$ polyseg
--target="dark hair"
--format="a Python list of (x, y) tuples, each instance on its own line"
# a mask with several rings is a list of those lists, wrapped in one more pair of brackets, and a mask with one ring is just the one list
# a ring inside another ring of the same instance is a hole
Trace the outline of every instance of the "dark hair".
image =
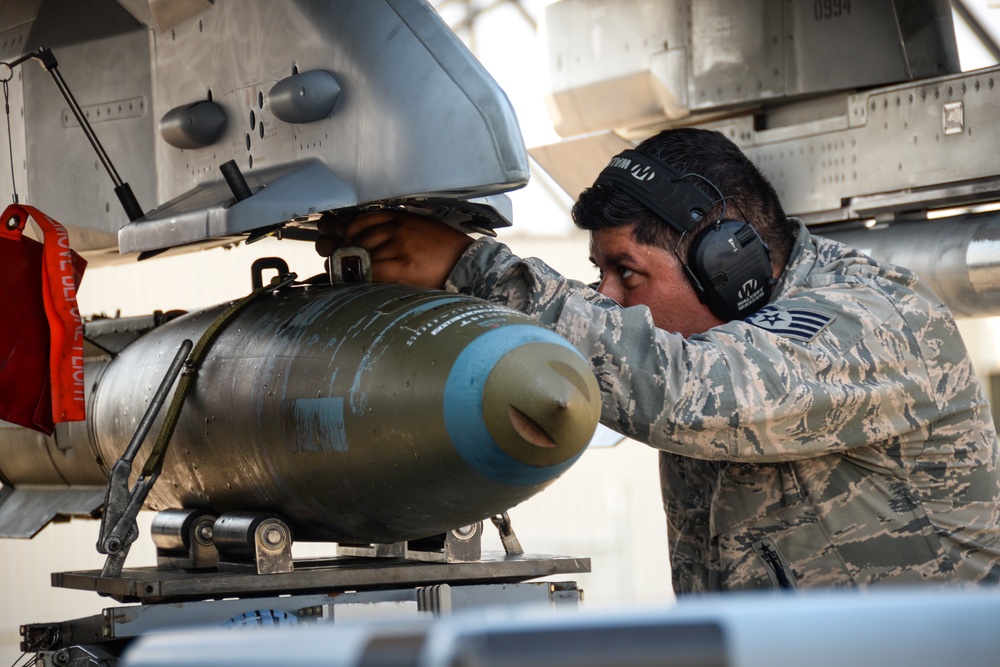
[[(783, 268), (787, 262), (793, 243), (792, 233), (776, 192), (769, 182), (744, 153), (731, 141), (719, 132), (695, 128), (678, 128), (665, 130), (639, 144), (637, 150), (651, 154), (684, 174), (696, 174), (686, 180), (714, 199), (721, 193), (725, 200), (714, 208), (700, 225), (684, 236), (622, 189), (609, 184), (595, 185), (583, 191), (572, 209), (573, 222), (580, 228), (591, 231), (635, 224), (633, 232), (637, 241), (678, 252), (682, 258), (687, 256), (690, 243), (698, 231), (715, 222), (725, 210), (725, 219), (743, 220), (751, 225), (769, 247), (773, 267)], [(716, 192), (704, 179), (711, 182), (720, 192)]]

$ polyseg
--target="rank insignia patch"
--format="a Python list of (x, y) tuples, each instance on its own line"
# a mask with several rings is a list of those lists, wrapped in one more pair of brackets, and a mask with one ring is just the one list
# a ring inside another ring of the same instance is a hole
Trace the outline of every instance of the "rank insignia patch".
[(834, 320), (833, 316), (814, 310), (803, 308), (782, 309), (770, 305), (763, 308), (744, 321), (776, 334), (806, 342), (810, 342), (825, 328)]

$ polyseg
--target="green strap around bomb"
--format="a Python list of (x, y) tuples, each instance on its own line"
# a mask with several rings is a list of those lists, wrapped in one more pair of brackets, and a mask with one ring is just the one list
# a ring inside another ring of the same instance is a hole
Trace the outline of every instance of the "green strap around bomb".
[(197, 372), (211, 345), (228, 323), (244, 309), (264, 294), (269, 294), (292, 284), (297, 276), (292, 272), (277, 279), (270, 284), (258, 288), (246, 296), (234, 302), (216, 318), (203, 333), (186, 361), (176, 390), (163, 422), (157, 441), (143, 467), (141, 477), (147, 477), (159, 472), (162, 467), (168, 445), (180, 416), (186, 398), (192, 386)]

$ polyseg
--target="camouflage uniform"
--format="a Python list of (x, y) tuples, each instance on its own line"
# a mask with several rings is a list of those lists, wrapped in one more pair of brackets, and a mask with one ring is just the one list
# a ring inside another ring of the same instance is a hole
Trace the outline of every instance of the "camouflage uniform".
[(456, 265), (446, 287), (507, 305), (539, 318), (568, 339), (591, 361), (603, 393), (602, 422), (621, 433), (662, 450), (660, 466), (675, 591), (682, 592), (770, 587), (843, 586), (924, 582), (996, 582), (1000, 576), (1000, 482), (997, 439), (988, 406), (951, 314), (932, 292), (905, 269), (881, 264), (839, 243), (813, 236), (798, 222), (796, 247), (769, 305), (746, 320), (730, 322), (689, 338), (656, 329), (646, 307), (622, 308), (578, 282), (565, 279), (537, 259), (520, 259), (489, 238), (477, 241)]

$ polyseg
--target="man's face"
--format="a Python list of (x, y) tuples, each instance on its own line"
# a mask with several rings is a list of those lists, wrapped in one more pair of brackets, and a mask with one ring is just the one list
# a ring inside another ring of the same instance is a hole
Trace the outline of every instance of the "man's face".
[(601, 273), (601, 282), (598, 291), (625, 307), (643, 305), (648, 307), (658, 328), (688, 336), (705, 331), (722, 323), (699, 299), (686, 277), (679, 261), (673, 252), (658, 247), (640, 243), (633, 237), (633, 226), (600, 229), (591, 233), (591, 259)]

